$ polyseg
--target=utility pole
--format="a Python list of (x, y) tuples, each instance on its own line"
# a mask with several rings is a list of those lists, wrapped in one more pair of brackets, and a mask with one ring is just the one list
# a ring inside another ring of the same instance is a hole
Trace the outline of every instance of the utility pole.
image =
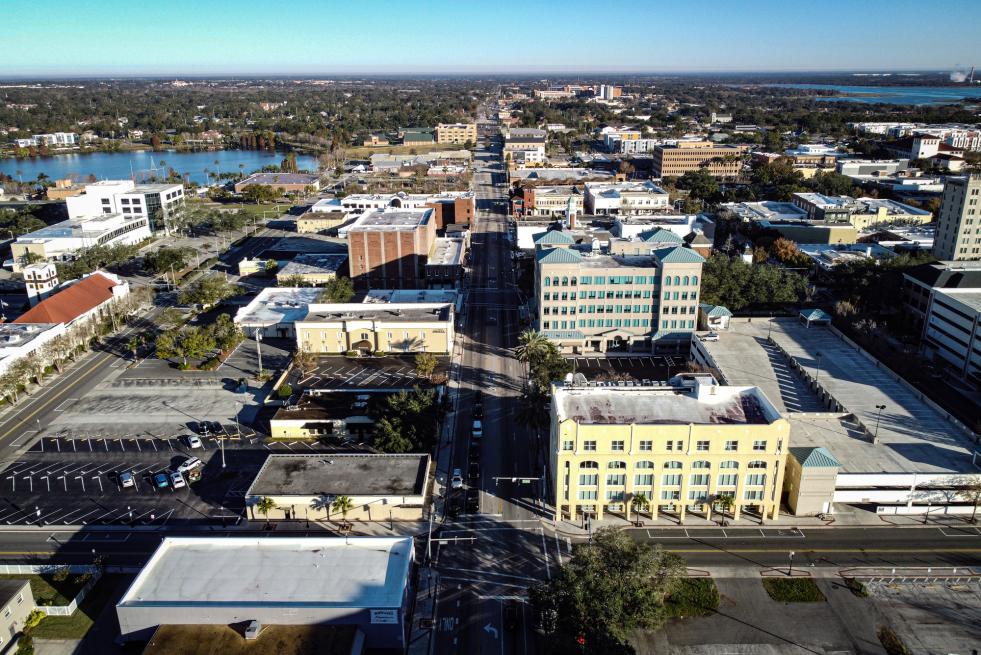
[(877, 413), (875, 427), (873, 437), (873, 442), (877, 441), (877, 436), (881, 415), (882, 411), (887, 407), (883, 404), (881, 405), (877, 405), (875, 406), (878, 411)]

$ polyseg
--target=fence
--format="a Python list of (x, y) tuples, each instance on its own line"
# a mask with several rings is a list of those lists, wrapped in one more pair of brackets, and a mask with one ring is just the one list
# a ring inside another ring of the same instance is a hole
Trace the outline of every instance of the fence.
[(79, 591), (75, 597), (68, 605), (62, 606), (38, 606), (38, 610), (49, 616), (70, 616), (77, 610), (78, 606), (85, 598), (98, 581), (100, 577), (100, 572), (94, 571), (90, 579)]
[(38, 606), (37, 609), (48, 616), (68, 616), (72, 615), (100, 578), (101, 572), (98, 567), (92, 565), (70, 564), (72, 565), (57, 564), (17, 565), (9, 564), (0, 564), (0, 574), (48, 574), (67, 569), (68, 573), (81, 574), (88, 574), (92, 575), (91, 579), (81, 588), (76, 596), (68, 605), (58, 606)]

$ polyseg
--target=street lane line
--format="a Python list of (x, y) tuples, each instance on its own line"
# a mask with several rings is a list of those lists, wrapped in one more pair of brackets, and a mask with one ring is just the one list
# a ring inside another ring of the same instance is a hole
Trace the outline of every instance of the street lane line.
[(540, 527), (540, 532), (542, 543), (542, 547), (544, 555), (547, 576), (549, 580), (551, 580), (551, 576), (548, 551), (547, 550), (547, 544), (544, 535), (544, 530)]

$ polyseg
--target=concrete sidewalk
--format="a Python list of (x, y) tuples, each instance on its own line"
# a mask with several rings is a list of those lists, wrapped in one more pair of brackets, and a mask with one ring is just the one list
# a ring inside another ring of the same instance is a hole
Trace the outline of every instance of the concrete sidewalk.
[(437, 621), (439, 574), (435, 569), (423, 566), (419, 570), (418, 581), (408, 649), (409, 655), (429, 655), (432, 651), (435, 642), (434, 638), (437, 627)]

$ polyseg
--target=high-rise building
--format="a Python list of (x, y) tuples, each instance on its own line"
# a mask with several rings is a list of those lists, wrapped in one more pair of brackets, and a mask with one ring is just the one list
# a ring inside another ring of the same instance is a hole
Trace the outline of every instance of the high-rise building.
[(943, 193), (935, 239), (934, 253), (938, 259), (946, 261), (969, 260), (981, 260), (981, 207), (978, 202), (981, 198), (981, 174), (973, 173), (965, 177), (948, 178)]
[(651, 152), (653, 157), (653, 176), (657, 178), (680, 176), (687, 172), (705, 170), (716, 177), (736, 177), (743, 167), (742, 155), (747, 151), (747, 146), (727, 145), (718, 145), (708, 141), (682, 141), (674, 145), (655, 146)]
[(425, 267), (436, 240), (434, 209), (401, 209), (387, 208), (370, 210), (361, 215), (348, 230), (349, 266), (352, 279), (358, 289), (413, 289), (426, 287)]

